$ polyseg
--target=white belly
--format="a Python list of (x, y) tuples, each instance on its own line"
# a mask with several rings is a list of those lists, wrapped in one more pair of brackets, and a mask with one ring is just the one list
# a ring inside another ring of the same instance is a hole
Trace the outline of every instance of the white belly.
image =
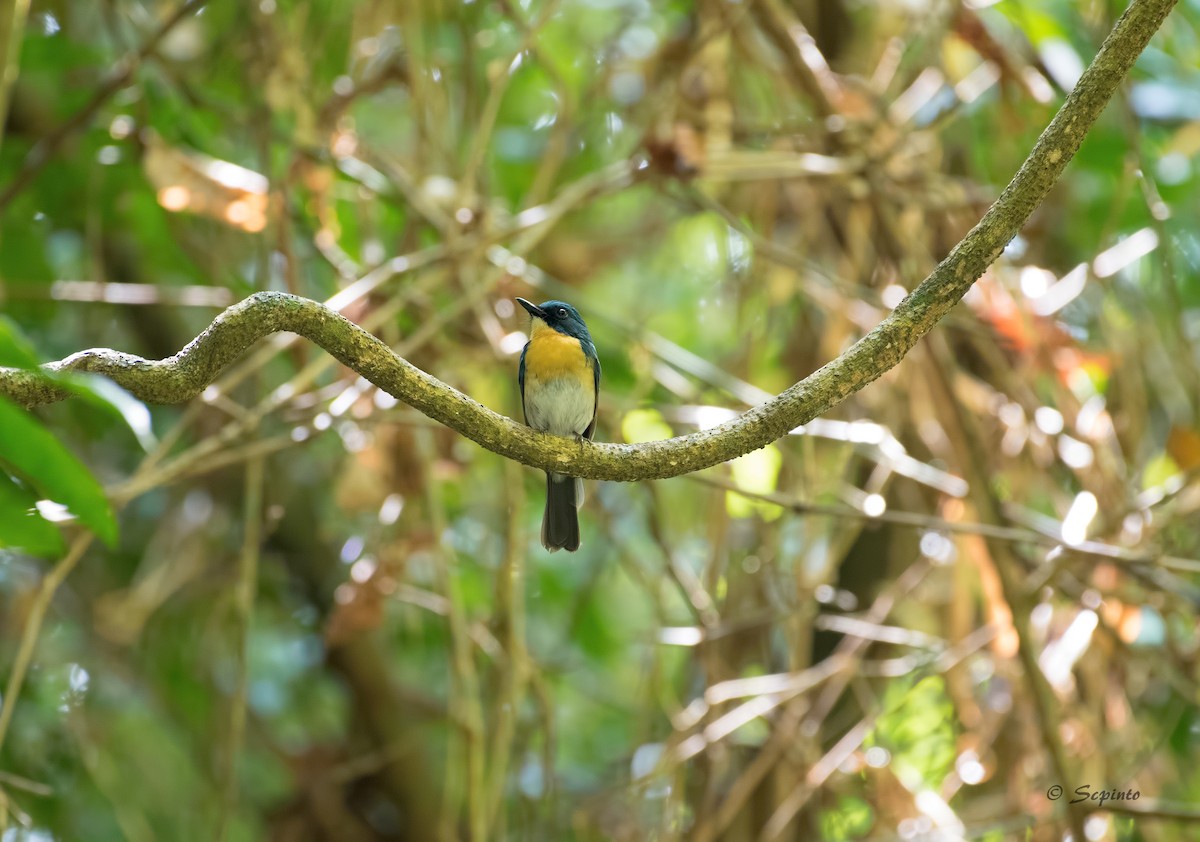
[(534, 382), (526, 382), (525, 409), (527, 423), (535, 429), (565, 436), (582, 434), (591, 423), (594, 415), (595, 401), (594, 388), (586, 388), (576, 377), (559, 377), (538, 384), (541, 388), (534, 388)]

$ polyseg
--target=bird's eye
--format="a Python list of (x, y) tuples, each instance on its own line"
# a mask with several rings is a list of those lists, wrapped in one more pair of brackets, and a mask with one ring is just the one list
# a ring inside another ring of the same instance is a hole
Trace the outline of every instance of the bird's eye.
[(559, 307), (556, 314), (558, 318), (562, 319), (566, 319), (568, 315), (567, 309)]

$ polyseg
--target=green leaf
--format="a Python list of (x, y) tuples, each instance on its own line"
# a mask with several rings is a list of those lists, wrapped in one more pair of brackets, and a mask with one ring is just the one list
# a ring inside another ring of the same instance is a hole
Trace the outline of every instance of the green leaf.
[[(768, 494), (777, 490), (778, 475), (782, 466), (782, 453), (774, 444), (731, 461), (731, 467), (734, 481), (738, 487), (753, 493)], [(766, 520), (772, 520), (780, 516), (782, 509), (775, 504), (743, 496), (734, 492), (726, 492), (726, 509), (731, 517), (750, 517), (756, 512)]]
[(956, 755), (953, 706), (946, 692), (944, 679), (940, 676), (928, 676), (915, 683), (910, 676), (891, 681), (884, 694), (885, 712), (878, 717), (874, 731), (868, 736), (867, 745), (881, 745), (892, 753), (892, 768), (898, 780), (913, 793), (925, 788), (938, 791), (953, 767)]
[(0, 459), (28, 479), (37, 490), (48, 498), (65, 506), (109, 546), (114, 545), (117, 535), (117, 525), (104, 491), (82, 462), (69, 451), (29, 414), (5, 399), (0, 399)]
[(1179, 467), (1167, 453), (1163, 452), (1150, 459), (1143, 471), (1142, 486), (1142, 491), (1165, 485), (1168, 481), (1182, 473)]
[(657, 410), (649, 409), (638, 409), (627, 412), (622, 421), (622, 432), (626, 441), (630, 443), (641, 443), (672, 438), (673, 431)]
[(107, 378), (97, 375), (72, 372), (64, 372), (51, 376), (54, 380), (82, 398), (93, 407), (124, 422), (135, 436), (140, 446), (147, 452), (158, 444), (153, 432), (150, 412), (145, 404)]
[(0, 366), (28, 369), (36, 368), (39, 363), (35, 349), (16, 324), (8, 317), (0, 316)]
[(869, 803), (860, 798), (851, 796), (840, 798), (835, 808), (822, 812), (820, 818), (821, 838), (827, 842), (840, 842), (861, 838), (870, 831), (875, 821), (874, 811)]
[(0, 548), (19, 549), (33, 555), (44, 556), (59, 556), (66, 548), (59, 530), (36, 511), (36, 497), (19, 485), (4, 472), (0, 472)]

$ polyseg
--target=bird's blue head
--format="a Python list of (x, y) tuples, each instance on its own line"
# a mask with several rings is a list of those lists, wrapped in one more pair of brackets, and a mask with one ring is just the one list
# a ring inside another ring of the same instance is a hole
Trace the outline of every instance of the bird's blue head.
[(536, 327), (539, 321), (557, 332), (582, 340), (591, 341), (587, 327), (577, 310), (570, 304), (557, 300), (550, 300), (538, 305), (522, 298), (515, 299), (530, 314)]

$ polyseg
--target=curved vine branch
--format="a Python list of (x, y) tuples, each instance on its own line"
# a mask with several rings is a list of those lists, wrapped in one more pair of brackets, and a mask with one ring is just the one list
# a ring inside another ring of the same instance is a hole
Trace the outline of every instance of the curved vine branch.
[[(497, 414), (401, 358), (376, 337), (317, 302), (282, 293), (260, 292), (226, 310), (200, 335), (175, 356), (157, 362), (106, 349), (84, 351), (43, 367), (46, 372), (83, 371), (105, 374), (139, 398), (154, 403), (179, 403), (194, 397), (255, 341), (280, 330), (303, 335), (389, 394), (496, 453), (533, 467), (592, 479), (630, 481), (667, 478), (703, 469), (759, 449), (830, 409), (898, 364), (907, 352), (946, 315), (1013, 238), (1052, 187), (1132, 65), (1177, 0), (1133, 0), (1006, 189), (981, 220), (919, 286), (876, 327), (843, 354), (771, 400), (722, 425), (681, 437), (634, 445), (580, 441), (540, 433)], [(0, 368), (0, 393), (28, 406), (56, 401), (69, 395), (42, 372)]]

